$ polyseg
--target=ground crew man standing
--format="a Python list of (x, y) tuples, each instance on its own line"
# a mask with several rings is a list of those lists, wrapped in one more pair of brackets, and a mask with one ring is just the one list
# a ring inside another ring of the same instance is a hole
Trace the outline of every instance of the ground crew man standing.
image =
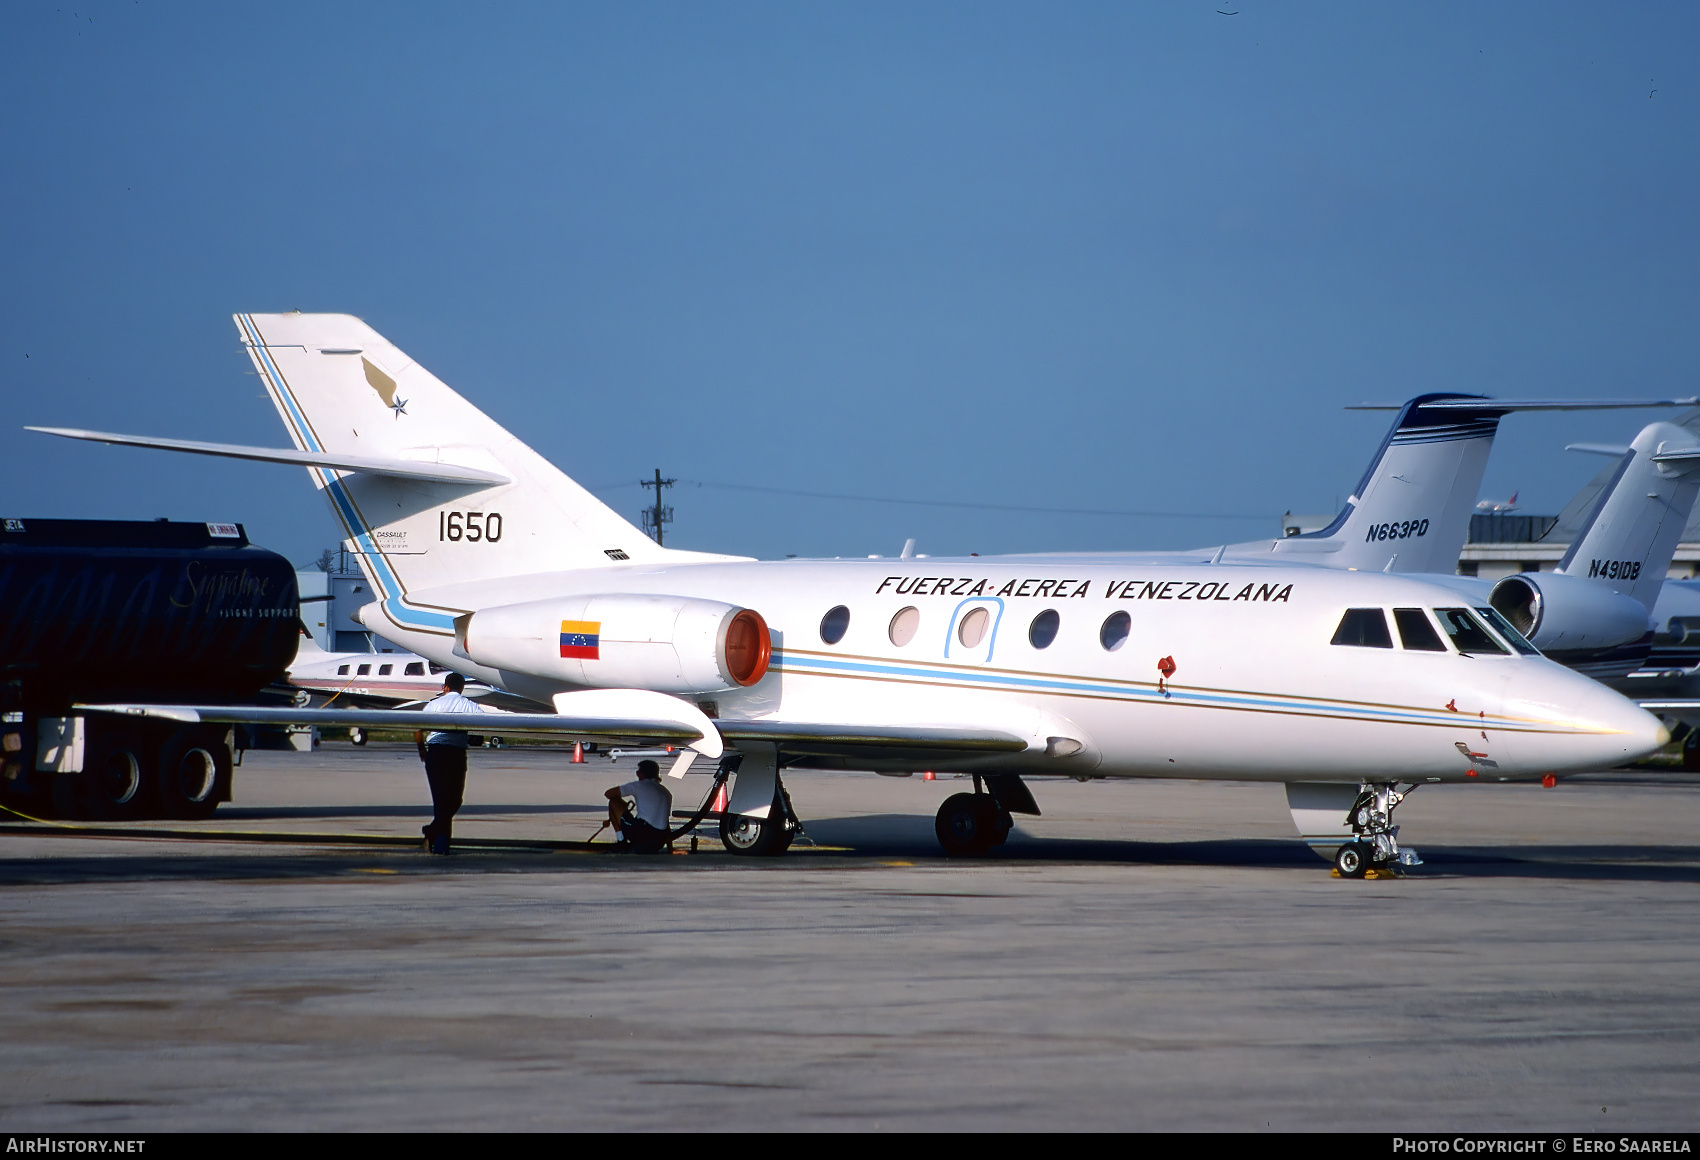
[[(605, 795), (609, 802), (609, 823), (615, 830), (617, 840), (633, 853), (657, 853), (665, 846), (670, 822), (672, 803), (671, 793), (660, 781), (659, 766), (654, 760), (639, 761), (636, 780), (607, 790)], [(626, 804), (628, 797), (635, 805), (635, 811)]]
[[(464, 794), (468, 741), (464, 731), (420, 731), (415, 732), (415, 739), (425, 768), (433, 803), (433, 820), (422, 828), (426, 848), (431, 854), (448, 855), (450, 850), (452, 820), (462, 803)], [(422, 707), (422, 713), (484, 714), (485, 710), (474, 701), (463, 695), (465, 680), (459, 673), (450, 672), (445, 677), (442, 693)]]

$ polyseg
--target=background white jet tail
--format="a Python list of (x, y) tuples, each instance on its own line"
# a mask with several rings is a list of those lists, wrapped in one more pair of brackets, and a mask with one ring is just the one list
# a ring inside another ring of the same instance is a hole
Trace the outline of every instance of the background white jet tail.
[[(1340, 513), (1325, 529), (1266, 543), (1275, 553), (1296, 556), (1332, 568), (1452, 575), (1465, 541), (1499, 420), (1511, 412), (1601, 410), (1692, 405), (1692, 399), (1626, 400), (1508, 400), (1456, 394), (1427, 394), (1405, 403), (1365, 474)], [(1236, 545), (1229, 554), (1243, 557), (1256, 551), (1257, 544)], [(1353, 409), (1383, 410), (1393, 407), (1367, 406)]]
[(452, 635), (454, 612), (407, 599), (408, 593), (488, 578), (609, 566), (723, 558), (662, 548), (360, 320), (347, 314), (236, 314), (235, 319), (244, 343), (297, 448), (306, 452), (471, 469), (469, 480), (428, 479), (312, 465), (308, 471), (336, 514), (391, 620), (405, 629)]
[(1597, 504), (1554, 571), (1597, 581), (1653, 610), (1676, 549), (1700, 493), (1700, 439), (1691, 431), (1667, 422), (1648, 424), (1625, 451)]
[(1517, 408), (1476, 396), (1429, 393), (1406, 402), (1359, 484), (1333, 522), (1324, 529), (1272, 542), (1275, 553), (1301, 556), (1332, 567), (1452, 574), (1465, 539), (1500, 417)]

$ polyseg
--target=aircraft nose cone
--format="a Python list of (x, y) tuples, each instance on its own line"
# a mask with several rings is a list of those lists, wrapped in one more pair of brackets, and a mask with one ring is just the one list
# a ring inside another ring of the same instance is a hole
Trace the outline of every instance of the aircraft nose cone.
[(1511, 716), (1551, 721), (1551, 727), (1517, 737), (1518, 765), (1536, 772), (1590, 771), (1612, 768), (1644, 758), (1662, 748), (1670, 739), (1669, 731), (1658, 718), (1616, 692), (1581, 674), (1567, 672), (1551, 674), (1557, 681), (1527, 688), (1506, 707)]

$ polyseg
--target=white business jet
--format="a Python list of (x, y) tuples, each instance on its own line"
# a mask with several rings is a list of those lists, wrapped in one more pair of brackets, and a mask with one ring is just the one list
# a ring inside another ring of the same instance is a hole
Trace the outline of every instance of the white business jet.
[[(1137, 560), (1091, 557), (766, 561), (661, 548), (355, 317), (296, 314), (236, 316), (240, 332), (296, 446), (280, 450), (65, 430), (72, 437), (304, 465), (342, 523), (381, 599), (359, 611), (365, 626), (431, 660), (556, 709), (502, 717), (503, 733), (564, 732), (683, 742), (690, 748), (671, 771), (681, 775), (693, 756), (741, 755), (722, 833), (732, 851), (775, 854), (794, 832), (780, 771), (825, 767), (956, 770), (976, 775), (976, 793), (952, 796), (936, 818), (940, 841), (951, 854), (982, 853), (1007, 835), (1011, 812), (1036, 812), (1024, 777), (1244, 779), (1329, 785), (1351, 799), (1351, 827), (1333, 840), (1343, 875), (1415, 859), (1398, 845), (1392, 812), (1413, 785), (1606, 768), (1649, 754), (1668, 738), (1659, 721), (1609, 689), (1540, 656), (1502, 622), (1476, 613), (1456, 591), (1405, 576), (1319, 568), (1271, 550), (1253, 561)], [(412, 712), (103, 706), (178, 719), (386, 725), (466, 724)]]
[[(297, 706), (325, 707), (332, 704), (362, 708), (413, 708), (439, 695), (447, 668), (413, 653), (328, 652), (320, 648), (310, 635), (302, 632), (296, 655), (285, 672), (285, 682), (297, 692)], [(481, 682), (468, 681), (463, 694), (469, 698), (507, 711), (544, 712), (548, 707), (510, 695)], [(365, 731), (355, 727), (350, 739), (357, 745), (366, 744)]]

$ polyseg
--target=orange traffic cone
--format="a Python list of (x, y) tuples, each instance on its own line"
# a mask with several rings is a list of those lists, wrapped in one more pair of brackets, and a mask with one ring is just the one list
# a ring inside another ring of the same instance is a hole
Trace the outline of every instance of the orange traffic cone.
[(575, 741), (571, 763), (581, 764), (585, 762), (582, 741)]

